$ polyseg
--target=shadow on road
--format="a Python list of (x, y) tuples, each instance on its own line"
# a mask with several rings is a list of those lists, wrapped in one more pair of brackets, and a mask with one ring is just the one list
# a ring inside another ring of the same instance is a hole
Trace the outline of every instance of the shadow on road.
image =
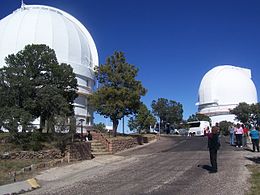
[(244, 148), (244, 150), (252, 152), (252, 149), (250, 148)]
[(247, 159), (254, 162), (254, 163), (259, 164), (260, 164), (260, 157), (246, 157), (246, 159)]
[(198, 167), (206, 170), (209, 172), (213, 171), (212, 170), (212, 167), (208, 165), (198, 165)]

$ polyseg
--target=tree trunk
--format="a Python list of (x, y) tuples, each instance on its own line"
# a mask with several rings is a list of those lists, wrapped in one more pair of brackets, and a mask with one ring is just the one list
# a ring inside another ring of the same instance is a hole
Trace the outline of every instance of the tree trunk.
[(119, 121), (117, 120), (119, 119), (112, 119), (113, 125), (113, 136), (116, 137), (117, 133), (117, 129)]
[(46, 122), (44, 117), (41, 116), (40, 119), (40, 130), (41, 128), (43, 132), (46, 132), (46, 129), (45, 126), (46, 128), (45, 123)]
[(52, 117), (50, 117), (46, 120), (47, 124), (47, 133), (51, 133), (55, 132), (55, 127), (54, 129), (55, 123), (54, 118)]

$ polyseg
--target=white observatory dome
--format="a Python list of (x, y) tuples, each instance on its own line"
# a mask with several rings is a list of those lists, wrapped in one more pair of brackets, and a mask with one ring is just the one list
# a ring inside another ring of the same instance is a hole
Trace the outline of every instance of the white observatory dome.
[(199, 91), (199, 101), (197, 104), (199, 113), (207, 115), (217, 120), (215, 122), (220, 122), (221, 120), (225, 120), (230, 121), (234, 120), (234, 116), (231, 116), (229, 110), (235, 108), (239, 103), (244, 102), (249, 103), (247, 104), (257, 103), (257, 93), (256, 88), (251, 78), (251, 70), (239, 67), (228, 65), (222, 65), (214, 68), (207, 72), (204, 76), (200, 84)]
[(92, 92), (94, 85), (94, 67), (98, 65), (98, 56), (95, 44), (88, 30), (75, 18), (69, 14), (61, 10), (52, 7), (39, 5), (26, 5), (22, 4), (22, 6), (11, 14), (0, 20), (0, 67), (5, 66), (4, 58), (11, 54), (15, 54), (29, 44), (45, 44), (55, 50), (59, 63), (66, 63), (71, 65), (77, 78), (79, 91), (78, 92), (79, 96), (75, 101), (75, 115), (84, 119), (88, 126), (92, 121), (92, 113), (87, 110), (86, 95)]

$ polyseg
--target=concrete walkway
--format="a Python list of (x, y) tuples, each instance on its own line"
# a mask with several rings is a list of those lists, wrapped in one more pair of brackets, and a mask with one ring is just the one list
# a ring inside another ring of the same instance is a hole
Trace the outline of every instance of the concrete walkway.
[(2, 195), (11, 194), (15, 194), (27, 192), (40, 187), (40, 185), (38, 184), (36, 179), (32, 178), (25, 181), (17, 182), (14, 183), (1, 186), (0, 187), (0, 194)]

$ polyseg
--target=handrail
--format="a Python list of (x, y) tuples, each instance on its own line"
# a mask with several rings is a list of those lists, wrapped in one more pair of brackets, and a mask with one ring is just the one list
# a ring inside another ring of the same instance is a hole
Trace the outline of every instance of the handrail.
[(110, 149), (109, 145), (112, 143), (99, 131), (98, 133), (98, 130), (94, 130), (97, 135), (98, 135), (99, 141), (100, 141), (104, 144), (108, 151), (110, 151), (109, 147)]

